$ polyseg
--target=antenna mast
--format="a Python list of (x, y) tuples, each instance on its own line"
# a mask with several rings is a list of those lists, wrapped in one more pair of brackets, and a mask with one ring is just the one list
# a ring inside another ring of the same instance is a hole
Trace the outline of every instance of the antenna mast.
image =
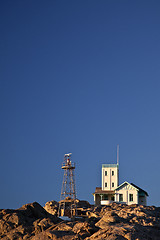
[(117, 165), (119, 165), (119, 143), (117, 146)]

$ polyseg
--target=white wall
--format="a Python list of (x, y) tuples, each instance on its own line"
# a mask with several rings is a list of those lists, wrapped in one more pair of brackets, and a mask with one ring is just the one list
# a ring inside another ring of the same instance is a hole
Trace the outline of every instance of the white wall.
[[(102, 190), (113, 190), (118, 187), (118, 166), (116, 167), (102, 167)], [(105, 171), (107, 171), (107, 176), (105, 176)], [(114, 175), (112, 177), (112, 171), (114, 171)], [(107, 187), (105, 187), (105, 183), (107, 183)], [(112, 187), (112, 183), (114, 183), (114, 187)]]
[[(138, 191), (135, 189), (127, 189), (123, 188), (121, 189), (116, 191), (116, 197), (115, 201), (119, 202), (119, 194), (123, 194), (123, 202), (129, 205), (134, 204), (138, 204)], [(133, 201), (128, 201), (130, 200), (129, 198), (129, 194), (133, 194)]]

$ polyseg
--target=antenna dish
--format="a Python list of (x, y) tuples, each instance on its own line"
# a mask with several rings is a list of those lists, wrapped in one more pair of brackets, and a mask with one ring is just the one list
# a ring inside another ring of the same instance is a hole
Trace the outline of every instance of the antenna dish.
[(67, 153), (69, 154), (65, 154), (64, 156), (71, 156), (73, 154), (71, 153)]

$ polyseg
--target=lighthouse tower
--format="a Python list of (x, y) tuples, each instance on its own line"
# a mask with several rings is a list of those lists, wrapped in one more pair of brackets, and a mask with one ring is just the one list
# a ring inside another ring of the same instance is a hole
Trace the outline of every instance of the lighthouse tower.
[(62, 184), (61, 195), (59, 204), (59, 208), (58, 215), (61, 216), (67, 216), (71, 217), (76, 216), (76, 199), (75, 180), (75, 162), (74, 164), (71, 160), (71, 157), (72, 153), (69, 153), (64, 155), (64, 160), (61, 167), (64, 171), (63, 180)]

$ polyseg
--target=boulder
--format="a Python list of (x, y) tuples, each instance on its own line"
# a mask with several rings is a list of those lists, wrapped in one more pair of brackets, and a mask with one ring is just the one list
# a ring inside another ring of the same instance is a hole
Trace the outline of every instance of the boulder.
[(59, 203), (53, 200), (48, 202), (47, 202), (44, 207), (44, 209), (48, 212), (53, 215), (56, 215), (57, 216), (58, 211)]
[(96, 226), (102, 228), (100, 229), (105, 229), (106, 227), (107, 226), (113, 224), (120, 223), (122, 221), (122, 217), (121, 219), (114, 211), (108, 211), (110, 212), (106, 212), (100, 220), (95, 224)]

